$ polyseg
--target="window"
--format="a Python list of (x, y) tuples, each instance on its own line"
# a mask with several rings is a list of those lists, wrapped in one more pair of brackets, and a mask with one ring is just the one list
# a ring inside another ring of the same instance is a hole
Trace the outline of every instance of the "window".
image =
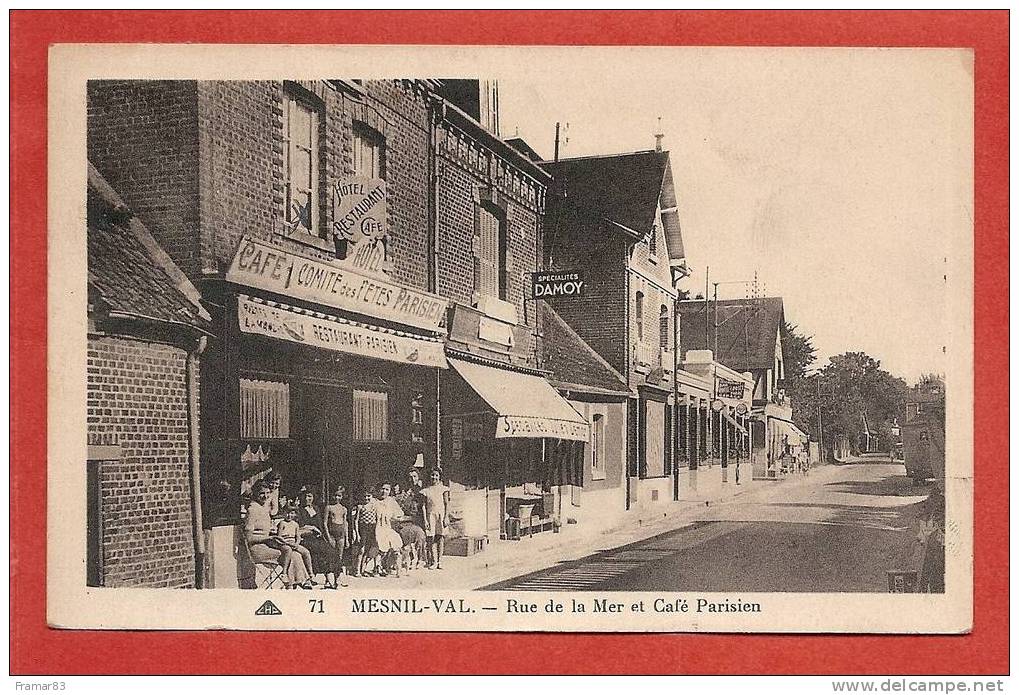
[(636, 294), (636, 305), (635, 316), (637, 332), (637, 338), (639, 342), (642, 342), (644, 338), (644, 294), (638, 291)]
[(300, 231), (317, 236), (324, 233), (319, 227), (319, 165), (320, 161), (319, 140), (319, 130), (320, 114), (319, 109), (309, 103), (290, 94), (284, 94), (284, 164), (286, 196), (286, 220), (288, 232)]
[(666, 471), (665, 448), (666, 435), (665, 422), (665, 406), (660, 402), (645, 402), (645, 464), (644, 477), (651, 478), (664, 476)]
[(360, 177), (381, 179), (385, 179), (385, 139), (382, 134), (362, 124), (355, 123), (353, 131), (353, 142), (352, 163), (355, 174)]
[(657, 256), (657, 236), (659, 227), (656, 224), (651, 230), (648, 241), (650, 255), (653, 257)]
[(605, 465), (604, 418), (603, 414), (595, 414), (592, 419), (591, 439), (592, 461), (592, 480), (604, 480), (606, 477)]
[(475, 251), (476, 264), (475, 287), (478, 293), (506, 300), (508, 295), (508, 281), (505, 236), (505, 219), (500, 209), (479, 204), (476, 215), (476, 227), (477, 233)]
[(387, 441), (389, 437), (388, 426), (389, 422), (388, 405), (388, 396), (386, 392), (353, 390), (353, 440), (358, 441)]
[(240, 379), (240, 435), (242, 439), (285, 439), (290, 437), (289, 429), (290, 401), (289, 387), (288, 383), (247, 379)]
[(660, 308), (659, 327), (660, 348), (663, 350), (668, 350), (670, 345), (669, 326), (669, 313), (668, 306), (663, 304)]

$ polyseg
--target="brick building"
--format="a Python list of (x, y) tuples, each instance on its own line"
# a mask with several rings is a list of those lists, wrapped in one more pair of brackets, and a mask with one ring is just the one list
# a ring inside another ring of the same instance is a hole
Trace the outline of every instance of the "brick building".
[[(627, 425), (628, 468), (625, 480), (627, 509), (648, 509), (679, 497), (677, 457), (696, 458), (704, 432), (703, 419), (696, 416), (707, 408), (707, 397), (694, 377), (677, 374), (675, 303), (677, 296), (676, 283), (688, 274), (668, 151), (653, 150), (624, 154), (575, 158), (541, 163), (553, 175), (555, 195), (550, 197), (545, 228), (545, 252), (549, 269), (584, 273), (584, 297), (549, 300), (568, 325), (625, 379), (626, 386), (636, 394), (628, 400)], [(674, 414), (677, 395), (682, 408)]]
[(106, 181), (89, 164), (87, 200), (88, 280), (87, 408), (88, 463), (87, 476), (87, 579), (90, 586), (194, 587), (197, 582), (196, 559), (201, 554), (204, 541), (197, 502), (198, 364), (211, 325), (195, 288)]
[[(587, 439), (586, 422), (548, 386), (540, 371), (540, 319), (526, 300), (527, 276), (539, 268), (546, 173), (499, 140), (478, 118), (493, 118), (497, 90), (473, 102), (462, 98), (466, 86), (419, 80), (176, 82), (101, 81), (88, 84), (89, 155), (198, 287), (211, 314), (215, 333), (201, 362), (203, 509), (208, 540), (205, 574), (208, 586), (237, 586), (251, 574), (234, 558), (241, 550), (237, 528), (245, 492), (272, 468), (282, 473), (285, 493), (304, 485), (322, 496), (340, 483), (350, 491), (383, 480), (403, 480), (409, 467), (442, 464), (457, 493), (465, 534), (479, 518), (486, 534), (505, 531), (508, 462), (527, 452), (527, 471), (540, 469), (563, 438)], [(491, 395), (491, 382), (558, 399), (524, 399), (525, 412), (509, 412)], [(463, 452), (485, 440), (484, 466)], [(491, 450), (506, 454), (493, 466)]]

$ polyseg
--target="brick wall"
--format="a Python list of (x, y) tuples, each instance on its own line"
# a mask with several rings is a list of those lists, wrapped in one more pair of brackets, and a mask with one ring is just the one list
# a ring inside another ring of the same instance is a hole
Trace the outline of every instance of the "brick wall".
[[(88, 156), (191, 278), (222, 273), (235, 252), (240, 237), (246, 234), (272, 241), (305, 256), (332, 258), (332, 242), (285, 234), (283, 151), (283, 81), (92, 81), (88, 91)], [(421, 288), (427, 287), (429, 118), (425, 95), (408, 80), (364, 81), (362, 96), (323, 81), (296, 82), (293, 89), (321, 107), (319, 143), (322, 152), (319, 183), (319, 218), (324, 237), (331, 226), (331, 188), (337, 180), (352, 174), (352, 129), (355, 121), (371, 126), (385, 137), (390, 246), (394, 262), (392, 276), (399, 282)]]
[(198, 227), (198, 167), (197, 88), (194, 81), (92, 81), (87, 85), (87, 150), (89, 159), (139, 216), (173, 259), (189, 275), (194, 276), (200, 268), (196, 231)]
[(186, 353), (180, 349), (155, 343), (108, 337), (90, 337), (88, 343), (87, 374), (87, 428), (90, 439), (120, 441), (121, 459), (91, 464), (100, 466), (100, 487), (104, 586), (193, 587), (195, 566), (189, 474), (186, 372)]
[[(545, 234), (555, 236), (552, 261), (556, 270), (582, 270), (585, 282), (582, 298), (561, 298), (547, 300), (566, 322), (605, 360), (625, 376), (627, 367), (626, 328), (627, 303), (625, 262), (626, 242), (619, 234), (607, 230), (598, 223), (564, 213), (558, 219), (551, 211), (545, 218)], [(558, 233), (553, 229), (558, 224)]]
[(516, 306), (518, 321), (535, 330), (529, 350), (536, 356), (541, 332), (539, 319), (530, 300), (530, 274), (540, 269), (542, 236), (541, 214), (544, 195), (543, 187), (530, 180), (511, 164), (501, 159), (481, 142), (470, 139), (452, 128), (441, 128), (438, 137), (438, 225), (439, 253), (438, 293), (458, 303), (472, 305), (475, 292), (475, 258), (476, 210), (483, 202), (500, 210), (505, 219), (507, 258), (507, 290), (505, 300)]

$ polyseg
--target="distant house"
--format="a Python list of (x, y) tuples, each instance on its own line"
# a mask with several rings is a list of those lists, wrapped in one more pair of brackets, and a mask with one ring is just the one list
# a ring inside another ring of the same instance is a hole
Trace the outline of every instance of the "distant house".
[(781, 459), (792, 442), (799, 442), (802, 435), (792, 423), (792, 404), (780, 386), (785, 374), (781, 328), (784, 321), (784, 303), (781, 297), (751, 298), (716, 301), (686, 300), (679, 302), (681, 349), (684, 355), (693, 350), (711, 349), (717, 361), (740, 373), (749, 373), (753, 380), (753, 403), (752, 452), (754, 476), (761, 478), (776, 478), (782, 473)]

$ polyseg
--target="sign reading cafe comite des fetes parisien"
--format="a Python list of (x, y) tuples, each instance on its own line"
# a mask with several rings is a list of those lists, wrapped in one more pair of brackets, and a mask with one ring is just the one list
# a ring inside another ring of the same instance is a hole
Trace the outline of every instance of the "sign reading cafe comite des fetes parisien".
[(443, 368), (447, 367), (442, 341), (416, 338), (398, 333), (328, 318), (324, 318), (282, 307), (256, 302), (242, 295), (238, 297), (238, 317), (240, 330), (245, 333), (262, 335), (314, 347), (372, 358), (422, 366)]
[(447, 300), (429, 293), (397, 284), (383, 277), (365, 274), (343, 266), (341, 261), (327, 262), (301, 256), (266, 242), (245, 236), (240, 243), (225, 277), (230, 282), (402, 324), (437, 331), (446, 312)]

